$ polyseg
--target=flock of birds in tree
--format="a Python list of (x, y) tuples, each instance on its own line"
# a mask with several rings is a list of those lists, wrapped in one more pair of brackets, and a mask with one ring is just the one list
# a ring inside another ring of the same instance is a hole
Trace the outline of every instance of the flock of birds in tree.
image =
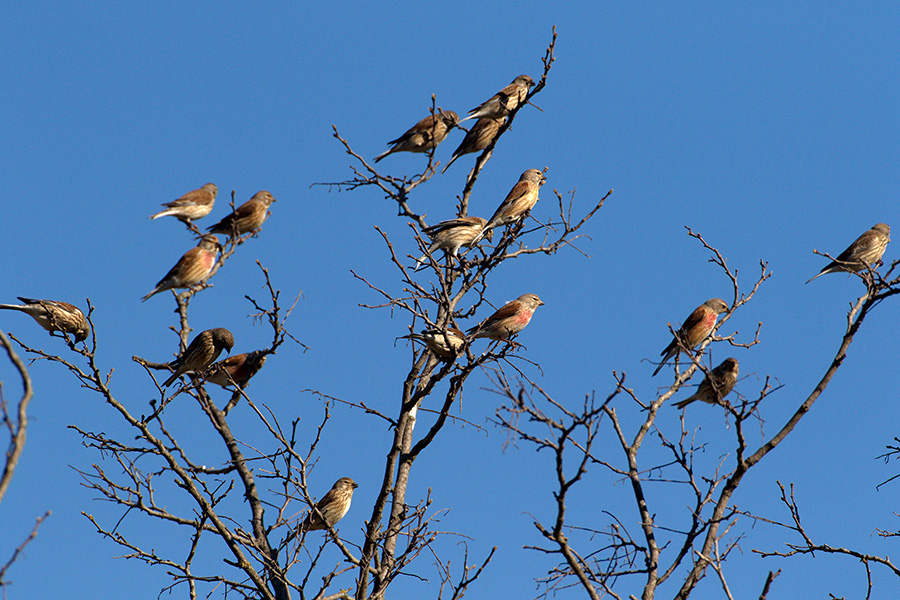
[[(486, 149), (514, 110), (524, 103), (535, 82), (527, 75), (520, 75), (502, 90), (472, 110), (462, 121), (455, 112), (439, 109), (387, 144), (392, 147), (374, 159), (376, 163), (394, 152), (426, 153), (435, 149), (454, 127), (468, 120), (478, 118), (444, 168), (444, 173), (459, 157)], [(422, 231), (432, 240), (426, 254), (416, 261), (414, 268), (418, 270), (435, 251), (442, 250), (460, 263), (459, 248), (476, 246), (484, 237), (491, 241), (494, 228), (512, 224), (526, 218), (539, 199), (539, 189), (547, 181), (541, 169), (526, 169), (490, 219), (468, 216), (444, 221)], [(214, 268), (223, 247), (216, 234), (224, 234), (234, 239), (247, 234), (255, 235), (269, 215), (269, 208), (276, 199), (267, 191), (260, 191), (200, 236), (198, 246), (189, 249), (145, 297), (143, 302), (162, 291), (191, 288), (205, 282)], [(167, 387), (186, 374), (220, 385), (245, 387), (266, 361), (264, 353), (257, 351), (233, 356), (215, 364), (223, 349), (229, 354), (235, 343), (231, 331), (220, 327), (198, 333), (180, 356), (167, 365), (174, 372), (161, 386)], [(422, 341), (434, 355), (444, 361), (455, 360), (468, 341), (480, 338), (508, 341), (528, 325), (536, 309), (545, 303), (536, 295), (529, 292), (506, 304), (465, 333), (454, 327), (428, 330), (403, 337)], [(67, 302), (19, 297), (22, 305), (0, 304), (0, 308), (28, 313), (46, 331), (72, 335), (77, 343), (85, 341), (91, 332), (83, 311)], [(654, 377), (669, 360), (702, 344), (712, 333), (719, 315), (730, 310), (726, 301), (714, 297), (696, 308), (677, 330), (671, 342), (661, 352), (662, 359), (653, 373)], [(854, 273), (879, 267), (890, 238), (890, 226), (880, 222), (867, 231), (809, 281), (827, 273), (844, 272)], [(331, 528), (348, 512), (356, 484), (351, 478), (341, 477), (316, 505), (299, 526), (301, 532)], [(165, 209), (149, 218), (174, 216), (200, 235), (193, 221), (205, 217), (212, 211), (218, 191), (216, 184), (208, 183), (164, 205)], [(738, 360), (729, 357), (708, 373), (693, 395), (675, 404), (680, 409), (697, 400), (718, 405), (732, 390), (738, 378)]]

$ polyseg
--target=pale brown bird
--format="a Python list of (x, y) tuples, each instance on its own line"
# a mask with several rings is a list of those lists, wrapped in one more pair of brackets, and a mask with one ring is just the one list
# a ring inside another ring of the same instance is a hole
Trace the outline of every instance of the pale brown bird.
[(466, 338), (462, 331), (454, 327), (447, 327), (446, 332), (439, 329), (428, 329), (419, 334), (414, 333), (403, 337), (405, 339), (414, 339), (424, 342), (431, 352), (443, 360), (452, 360), (459, 354), (463, 347)]
[(467, 331), (467, 335), (473, 335), (472, 339), (487, 338), (494, 340), (506, 340), (522, 331), (529, 323), (537, 307), (545, 304), (537, 295), (528, 293), (504, 305), (483, 322)]
[[(529, 169), (524, 172), (485, 226), (485, 231), (489, 231), (495, 227), (512, 223), (526, 216), (539, 200), (539, 189), (547, 181), (541, 170), (535, 169)], [(487, 234), (482, 234), (476, 241)]]
[(82, 311), (74, 305), (65, 302), (50, 300), (31, 299), (22, 297), (17, 297), (25, 305), (0, 304), (0, 309), (21, 311), (32, 317), (41, 327), (50, 332), (56, 331), (66, 333), (73, 334), (76, 342), (80, 342), (86, 339), (90, 332), (89, 325)]
[(706, 376), (694, 394), (687, 398), (673, 405), (680, 410), (696, 400), (712, 404), (719, 404), (732, 390), (737, 381), (739, 370), (738, 360), (729, 357)]
[(376, 163), (392, 153), (405, 151), (415, 153), (424, 153), (437, 147), (446, 137), (450, 130), (458, 124), (459, 118), (456, 112), (438, 109), (437, 113), (428, 116), (421, 120), (399, 137), (387, 143), (393, 147), (373, 159)]
[(263, 190), (256, 193), (252, 198), (241, 205), (232, 213), (208, 228), (209, 232), (226, 234), (234, 237), (259, 230), (269, 215), (268, 207), (276, 200), (270, 192)]
[(821, 275), (836, 272), (858, 272), (868, 267), (875, 268), (880, 265), (882, 257), (890, 240), (890, 227), (884, 223), (878, 223), (859, 237), (833, 261), (825, 267), (815, 276), (806, 282), (807, 284)]
[(723, 299), (712, 298), (694, 310), (680, 327), (672, 341), (660, 354), (663, 358), (653, 373), (654, 377), (670, 358), (675, 357), (684, 349), (691, 349), (702, 343), (711, 333), (717, 321), (718, 315), (728, 311), (728, 306)]
[[(467, 216), (441, 222), (422, 231), (432, 240), (432, 244), (427, 248), (426, 254), (417, 259), (414, 269), (418, 270), (425, 261), (427, 257), (437, 250), (442, 249), (459, 261), (458, 251), (461, 246), (473, 246), (477, 240), (481, 238), (487, 221), (481, 217)], [(483, 235), (492, 241), (493, 232), (489, 230)]]
[(454, 152), (451, 158), (442, 171), (442, 174), (446, 172), (451, 165), (460, 157), (466, 154), (478, 152), (485, 150), (495, 138), (501, 126), (507, 121), (507, 117), (503, 117), (498, 119), (488, 118), (482, 118), (477, 121)]
[(499, 118), (508, 115), (524, 102), (530, 90), (536, 84), (531, 77), (523, 74), (514, 79), (509, 85), (477, 107), (469, 111), (469, 115), (460, 122), (475, 118)]
[(160, 280), (152, 291), (143, 297), (142, 301), (146, 301), (154, 295), (165, 290), (181, 288), (190, 288), (206, 279), (216, 263), (221, 245), (217, 237), (211, 234), (206, 234), (200, 238), (198, 246), (187, 251), (164, 277)]
[(350, 507), (354, 490), (359, 486), (350, 477), (342, 477), (336, 481), (332, 488), (316, 504), (316, 510), (312, 510), (303, 521), (300, 527), (302, 532), (328, 529), (326, 524), (333, 527), (346, 515)]
[(212, 183), (207, 183), (198, 189), (188, 192), (176, 200), (163, 204), (167, 209), (151, 216), (150, 219), (155, 219), (166, 216), (173, 216), (186, 223), (204, 217), (210, 213), (214, 205), (218, 190), (217, 186)]
[(199, 373), (208, 368), (216, 359), (224, 348), (228, 353), (233, 348), (234, 340), (232, 333), (224, 328), (214, 328), (202, 332), (195, 337), (187, 347), (182, 355), (168, 365), (176, 371), (161, 386), (166, 387), (170, 385), (180, 376), (190, 372)]
[(207, 383), (212, 383), (225, 388), (234, 387), (234, 383), (243, 388), (247, 387), (251, 378), (263, 367), (266, 361), (266, 354), (260, 351), (254, 351), (231, 356), (213, 365), (210, 369), (210, 375), (207, 379)]

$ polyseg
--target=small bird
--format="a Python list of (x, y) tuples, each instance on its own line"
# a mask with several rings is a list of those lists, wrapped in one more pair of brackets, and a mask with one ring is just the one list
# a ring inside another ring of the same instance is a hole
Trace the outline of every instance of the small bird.
[(403, 152), (424, 153), (437, 147), (446, 137), (450, 130), (458, 124), (459, 120), (458, 114), (452, 111), (444, 111), (439, 108), (436, 114), (430, 115), (421, 120), (399, 137), (389, 142), (393, 147), (373, 159), (376, 163), (394, 152)]
[(150, 219), (155, 219), (166, 216), (173, 216), (186, 223), (206, 216), (212, 211), (218, 190), (217, 186), (212, 183), (207, 183), (198, 189), (188, 192), (176, 200), (163, 204), (167, 209), (151, 216)]
[[(467, 216), (441, 222), (431, 227), (426, 228), (422, 231), (433, 241), (426, 251), (426, 254), (417, 259), (414, 269), (418, 270), (425, 261), (427, 257), (437, 250), (441, 248), (458, 260), (458, 251), (461, 246), (473, 246), (475, 241), (481, 238), (487, 221), (481, 217)], [(483, 236), (492, 241), (493, 232), (489, 229)]]
[(155, 288), (141, 300), (145, 301), (156, 294), (165, 290), (181, 288), (189, 288), (205, 280), (209, 275), (216, 263), (221, 244), (215, 235), (207, 234), (200, 238), (198, 246), (187, 251), (162, 279), (158, 282)]
[(228, 353), (233, 348), (234, 340), (232, 333), (224, 328), (214, 328), (202, 332), (193, 339), (181, 356), (168, 365), (176, 371), (161, 385), (166, 388), (170, 385), (180, 376), (189, 372), (198, 373), (208, 368), (216, 359), (224, 348)]
[(465, 343), (466, 338), (462, 331), (454, 327), (447, 327), (446, 332), (439, 329), (428, 329), (419, 334), (414, 333), (403, 337), (405, 339), (413, 339), (423, 341), (431, 352), (443, 360), (452, 360), (459, 354)]
[(213, 365), (210, 370), (210, 375), (207, 379), (207, 383), (212, 383), (225, 388), (233, 387), (235, 383), (242, 388), (247, 387), (251, 378), (263, 367), (266, 361), (266, 354), (260, 351), (254, 351), (231, 356)]
[(884, 223), (878, 223), (859, 237), (833, 261), (825, 267), (816, 275), (805, 283), (807, 284), (818, 277), (827, 273), (840, 272), (858, 272), (868, 267), (876, 268), (881, 262), (882, 257), (890, 240), (890, 227)]
[(680, 410), (697, 400), (712, 404), (719, 404), (730, 393), (736, 383), (739, 372), (738, 361), (733, 358), (728, 358), (705, 377), (695, 393), (691, 396), (673, 405)]
[(0, 304), (0, 309), (23, 311), (30, 316), (47, 331), (52, 332), (56, 331), (73, 334), (76, 342), (84, 341), (90, 333), (89, 325), (82, 311), (74, 305), (60, 301), (33, 299), (17, 297), (25, 305)]
[(514, 79), (511, 83), (486, 101), (470, 111), (468, 116), (460, 122), (475, 118), (499, 118), (508, 115), (524, 102), (530, 90), (536, 84), (531, 77), (523, 74)]
[(495, 138), (501, 126), (507, 121), (507, 117), (502, 117), (498, 119), (488, 118), (483, 118), (479, 119), (467, 134), (454, 152), (450, 160), (442, 170), (442, 174), (446, 172), (453, 163), (460, 157), (466, 154), (478, 152), (485, 150)]
[(276, 200), (270, 192), (263, 190), (256, 193), (252, 198), (241, 205), (232, 213), (214, 225), (210, 226), (207, 230), (213, 233), (220, 233), (235, 237), (258, 230), (269, 216), (268, 207)]
[[(485, 226), (484, 230), (488, 231), (496, 227), (514, 222), (525, 217), (539, 200), (539, 189), (547, 181), (541, 170), (535, 169), (529, 169), (524, 172)], [(476, 241), (485, 235), (483, 233)]]
[(302, 532), (327, 529), (327, 525), (333, 527), (348, 513), (351, 503), (353, 494), (358, 485), (354, 480), (348, 477), (342, 477), (336, 481), (332, 488), (315, 504), (318, 511), (311, 511), (305, 518), (300, 527)]
[(474, 335), (472, 339), (485, 338), (496, 340), (506, 340), (522, 331), (529, 323), (537, 307), (545, 304), (537, 295), (528, 293), (504, 305), (483, 322), (467, 331), (467, 335)]
[(711, 333), (716, 323), (718, 315), (728, 311), (728, 306), (725, 301), (717, 298), (712, 298), (694, 310), (680, 327), (672, 341), (660, 354), (664, 357), (653, 373), (654, 377), (671, 357), (676, 357), (684, 349), (692, 349), (704, 341)]

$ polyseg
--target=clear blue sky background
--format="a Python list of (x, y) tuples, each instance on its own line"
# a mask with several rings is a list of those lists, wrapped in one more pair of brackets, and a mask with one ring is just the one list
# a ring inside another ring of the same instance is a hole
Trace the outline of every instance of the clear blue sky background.
[[(554, 23), (558, 28), (557, 62), (535, 108), (525, 107), (498, 149), (473, 194), (471, 213), (488, 217), (525, 168), (550, 168), (537, 216), (553, 215), (552, 190), (576, 191), (575, 208), (585, 210), (612, 187), (616, 191), (586, 230), (582, 251), (510, 261), (493, 277), (488, 296), (496, 305), (530, 291), (547, 302), (521, 337), (527, 357), (544, 367), (530, 374), (562, 403), (577, 407), (586, 393), (604, 396), (613, 388), (612, 371), (625, 372), (636, 393), (649, 400), (671, 373), (650, 380), (650, 362), (668, 341), (667, 322), (677, 323), (708, 297), (731, 297), (728, 282), (682, 227), (689, 225), (722, 251), (748, 291), (764, 258), (775, 275), (727, 327), (746, 341), (762, 320), (761, 344), (749, 350), (713, 347), (714, 362), (735, 355), (745, 376), (737, 391), (753, 397), (768, 374), (785, 385), (763, 408), (765, 433), (772, 434), (815, 385), (836, 350), (849, 303), (863, 291), (858, 280), (836, 274), (802, 285), (826, 263), (811, 250), (838, 252), (880, 220), (900, 228), (897, 213), (900, 70), (900, 8), (887, 3), (847, 6), (763, 2), (741, 8), (722, 2), (569, 6), (565, 3), (352, 4), (100, 3), (6, 3), (0, 10), (0, 174), (4, 211), (0, 241), (1, 303), (23, 296), (94, 302), (101, 364), (113, 371), (112, 388), (137, 414), (145, 411), (154, 389), (131, 355), (167, 360), (176, 349), (170, 296), (139, 300), (193, 243), (176, 220), (147, 220), (160, 204), (212, 180), (220, 187), (219, 202), (204, 226), (224, 216), (231, 189), (240, 203), (264, 188), (278, 199), (260, 237), (244, 246), (191, 305), (195, 330), (224, 325), (235, 333), (237, 353), (265, 345), (271, 331), (252, 323), (244, 293), (265, 297), (254, 261), (261, 260), (286, 298), (303, 293), (287, 328), (311, 350), (287, 343), (252, 383), (251, 394), (311, 437), (323, 406), (308, 388), (394, 413), (411, 354), (393, 339), (407, 332), (405, 316), (359, 308), (380, 299), (350, 275), (350, 268), (392, 291), (401, 289), (374, 224), (386, 230), (402, 254), (416, 252), (406, 222), (374, 188), (339, 194), (310, 184), (346, 179), (352, 161), (331, 136), (332, 123), (368, 158), (426, 114), (431, 102), (463, 114), (523, 72), (537, 78)], [(875, 528), (897, 529), (898, 484), (874, 488), (898, 469), (874, 459), (898, 432), (898, 302), (887, 302), (870, 317), (837, 377), (796, 432), (749, 476), (734, 500), (742, 508), (770, 518), (786, 518), (775, 481), (794, 482), (805, 524), (816, 540), (886, 555), (898, 548), (874, 535)], [(112, 411), (54, 364), (32, 365), (36, 391), (25, 455), (0, 512), (0, 561), (25, 536), (40, 513), (54, 511), (11, 575), (10, 598), (153, 598), (169, 580), (163, 570), (120, 559), (121, 549), (95, 535), (82, 510), (111, 526), (120, 513), (84, 488), (76, 471), (100, 460), (67, 425), (131, 437)], [(551, 562), (522, 545), (541, 543), (531, 518), (552, 518), (551, 458), (525, 445), (507, 445), (506, 434), (487, 422), (499, 402), (481, 373), (471, 378), (457, 413), (483, 428), (452, 426), (415, 467), (411, 499), (431, 488), (435, 508), (450, 508), (439, 527), (468, 536), (473, 560), (500, 547), (470, 598), (529, 598)], [(786, 532), (760, 523), (748, 531), (726, 572), (737, 596), (756, 597), (768, 570), (783, 569), (770, 597), (862, 596), (865, 571), (849, 558), (760, 559), (749, 550), (780, 548)], [(353, 508), (341, 526), (343, 537), (359, 543), (391, 437), (382, 422), (337, 405), (310, 485), (320, 497), (340, 475), (360, 482)], [(625, 486), (597, 468), (572, 495), (571, 523), (601, 529), (610, 510), (636, 533), (638, 518)], [(469, 156), (415, 192), (411, 202), (433, 222), (449, 217), (474, 158)], [(717, 409), (697, 405), (687, 420), (710, 445), (703, 459), (714, 465), (728, 451), (731, 431)], [(169, 415), (209, 465), (224, 461), (198, 408), (185, 403)], [(139, 543), (183, 556), (184, 550), (169, 530), (132, 514), (121, 527)], [(3, 313), (0, 326), (49, 351), (65, 350), (22, 314)], [(687, 499), (662, 486), (650, 498), (673, 528), (685, 524)], [(261, 440), (255, 419), (243, 403), (229, 416), (239, 435)], [(380, 163), (392, 175), (413, 174), (425, 158), (400, 153)], [(393, 594), (434, 597), (437, 589), (408, 577)], [(876, 568), (877, 598), (895, 597), (896, 583)], [(667, 406), (657, 423), (671, 436), (677, 431), (678, 411)], [(10, 367), (0, 360), (7, 399), (18, 393)], [(463, 135), (455, 131), (436, 154), (445, 163)], [(424, 555), (412, 571), (434, 581), (438, 572)], [(710, 573), (696, 597), (721, 597)], [(622, 458), (610, 433), (602, 452), (619, 462)], [(442, 546), (458, 567), (457, 537)]]

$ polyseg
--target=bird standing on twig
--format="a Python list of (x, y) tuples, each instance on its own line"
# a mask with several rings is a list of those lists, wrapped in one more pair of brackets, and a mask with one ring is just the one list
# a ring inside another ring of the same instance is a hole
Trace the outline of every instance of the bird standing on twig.
[(354, 480), (348, 477), (341, 477), (325, 495), (315, 505), (316, 510), (312, 510), (300, 525), (301, 532), (327, 529), (327, 525), (333, 527), (349, 512), (354, 490), (359, 486)]
[(214, 205), (218, 190), (217, 186), (212, 183), (207, 183), (198, 189), (188, 192), (176, 200), (163, 204), (167, 209), (151, 216), (150, 219), (156, 219), (166, 216), (173, 216), (188, 224), (192, 221), (204, 217), (210, 213)]
[(687, 398), (674, 404), (676, 408), (681, 409), (697, 400), (712, 404), (719, 404), (732, 390), (737, 381), (739, 370), (738, 360), (729, 357), (709, 373), (704, 379), (694, 394)]
[(224, 234), (234, 237), (259, 230), (269, 215), (268, 207), (276, 200), (270, 192), (263, 190), (256, 193), (252, 198), (241, 205), (232, 213), (207, 229), (211, 232)]
[(191, 372), (198, 373), (203, 371), (215, 361), (224, 348), (228, 353), (234, 347), (234, 338), (230, 331), (224, 328), (214, 328), (202, 332), (195, 337), (187, 347), (182, 355), (168, 365), (176, 371), (161, 385), (167, 387), (183, 374)]
[(21, 311), (29, 315), (42, 327), (51, 333), (55, 331), (73, 334), (76, 342), (80, 342), (86, 339), (90, 332), (89, 324), (82, 311), (74, 305), (61, 301), (33, 299), (17, 297), (25, 305), (0, 304), (0, 309)]
[(684, 322), (675, 335), (671, 343), (659, 354), (664, 357), (654, 371), (653, 376), (657, 374), (669, 359), (677, 356), (682, 350), (694, 348), (705, 340), (711, 333), (716, 323), (718, 315), (728, 311), (728, 305), (722, 299), (712, 298), (694, 310)]
[(467, 331), (467, 335), (472, 335), (473, 339), (484, 338), (495, 340), (506, 340), (522, 331), (529, 323), (537, 307), (545, 304), (536, 294), (528, 293), (504, 305), (483, 322)]
[(436, 148), (446, 137), (450, 130), (458, 124), (459, 120), (457, 113), (438, 109), (436, 113), (421, 120), (399, 137), (387, 143), (393, 147), (373, 159), (376, 163), (392, 153), (405, 151), (415, 153), (424, 153)]
[(858, 272), (868, 267), (875, 268), (881, 263), (881, 259), (890, 240), (890, 227), (884, 223), (878, 223), (869, 230), (865, 232), (835, 259), (812, 278), (805, 283), (808, 283), (822, 275), (835, 272)]
[(477, 107), (469, 111), (469, 115), (460, 122), (475, 118), (500, 118), (508, 115), (524, 102), (530, 90), (536, 84), (530, 76), (522, 74), (516, 78), (507, 86)]
[[(434, 251), (442, 249), (459, 261), (458, 251), (461, 246), (473, 246), (482, 237), (487, 221), (480, 217), (468, 216), (455, 219), (444, 221), (422, 231), (433, 241), (426, 251), (426, 254), (417, 259), (414, 269), (417, 270)], [(489, 229), (483, 235), (492, 241), (493, 233)]]
[(466, 154), (478, 152), (486, 149), (495, 138), (501, 126), (507, 121), (507, 117), (496, 118), (480, 118), (466, 135), (463, 140), (454, 152), (450, 160), (443, 169), (441, 173), (445, 173), (454, 162), (460, 157)]
[(187, 251), (164, 277), (160, 280), (152, 291), (143, 297), (142, 301), (146, 301), (155, 294), (169, 289), (184, 288), (189, 288), (205, 280), (209, 275), (215, 265), (221, 245), (218, 239), (215, 235), (208, 234), (201, 237), (198, 246)]

